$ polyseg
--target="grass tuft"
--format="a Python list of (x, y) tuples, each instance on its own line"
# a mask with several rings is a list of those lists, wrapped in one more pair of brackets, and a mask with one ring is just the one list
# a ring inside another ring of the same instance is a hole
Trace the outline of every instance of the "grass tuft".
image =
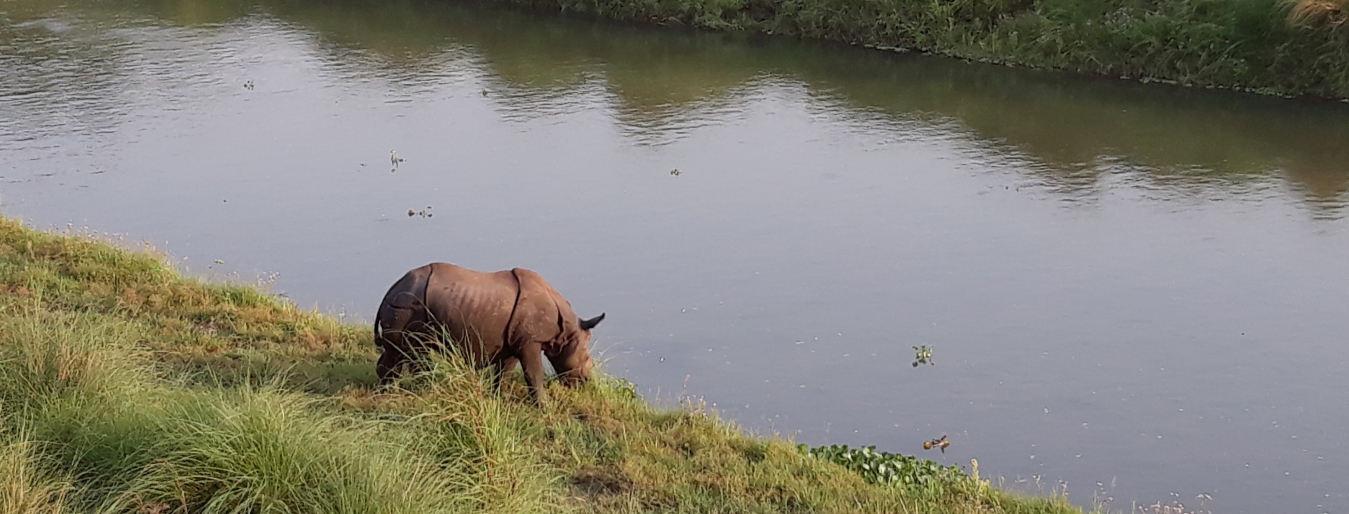
[(39, 462), (42, 457), (35, 444), (23, 434), (14, 435), (7, 432), (0, 432), (0, 514), (61, 514), (68, 511), (66, 501), (71, 487), (69, 482), (55, 477)]

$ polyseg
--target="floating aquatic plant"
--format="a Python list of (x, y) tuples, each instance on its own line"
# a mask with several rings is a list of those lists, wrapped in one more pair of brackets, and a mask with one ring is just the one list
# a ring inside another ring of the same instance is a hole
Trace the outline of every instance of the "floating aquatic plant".
[(932, 349), (925, 345), (922, 346), (914, 346), (913, 348), (915, 352), (915, 360), (912, 364), (913, 367), (917, 367), (921, 364), (925, 364), (936, 365), (932, 360)]
[(970, 482), (974, 480), (957, 466), (949, 466), (911, 456), (876, 451), (874, 446), (851, 448), (846, 445), (832, 445), (813, 448), (801, 443), (797, 448), (806, 455), (830, 461), (843, 466), (857, 473), (870, 482), (924, 490), (945, 489), (952, 485)]

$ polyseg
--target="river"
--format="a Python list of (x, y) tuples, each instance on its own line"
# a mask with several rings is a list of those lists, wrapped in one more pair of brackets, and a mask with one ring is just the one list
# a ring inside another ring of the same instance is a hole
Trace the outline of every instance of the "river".
[[(385, 289), (406, 270), (436, 260), (489, 270), (523, 266), (540, 271), (587, 317), (607, 312), (594, 341), (608, 372), (634, 380), (654, 403), (697, 397), (757, 434), (780, 433), (810, 444), (864, 444), (968, 467), (971, 458), (1008, 488), (1044, 493), (1064, 487), (1075, 503), (1107, 502), (1115, 511), (1159, 503), (1218, 513), (1349, 513), (1349, 371), (1349, 144), (1349, 106), (1067, 75), (789, 40), (618, 26), (453, 2), (317, 0), (5, 0), (0, 3), (0, 209), (37, 227), (97, 231), (151, 242), (196, 275), (269, 284), (298, 303), (368, 323)], [(953, 443), (944, 453), (922, 450), (920, 442), (946, 434)], [(932, 348), (932, 362), (915, 366), (915, 345)]]

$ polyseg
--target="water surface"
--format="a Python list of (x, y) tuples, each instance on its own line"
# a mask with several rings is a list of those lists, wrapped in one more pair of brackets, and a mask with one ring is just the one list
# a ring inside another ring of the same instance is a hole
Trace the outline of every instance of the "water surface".
[[(584, 316), (609, 313), (596, 335), (609, 372), (637, 381), (654, 401), (698, 396), (752, 430), (793, 435), (801, 442), (863, 444), (968, 466), (1031, 491), (1066, 484), (1076, 503), (1110, 499), (1114, 509), (1163, 502), (1222, 513), (1346, 512), (1349, 409), (1348, 227), (1344, 221), (1349, 180), (1349, 107), (1059, 75), (822, 44), (620, 27), (446, 2), (7, 0), (0, 4), (0, 198), (4, 212), (40, 227), (86, 227), (152, 241), (196, 274), (276, 279), (275, 289), (300, 303), (369, 321), (385, 289), (406, 270), (437, 259), (488, 270), (524, 266), (543, 272)], [(946, 433), (954, 443), (945, 454), (921, 451), (920, 442)], [(916, 345), (933, 347), (935, 365), (911, 366)], [(406, 160), (391, 172), (390, 150)]]

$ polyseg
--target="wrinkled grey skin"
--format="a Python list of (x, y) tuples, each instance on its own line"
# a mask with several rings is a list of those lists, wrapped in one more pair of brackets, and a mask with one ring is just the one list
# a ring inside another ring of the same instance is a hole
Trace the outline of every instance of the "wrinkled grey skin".
[(535, 401), (542, 404), (544, 371), (542, 356), (547, 356), (563, 383), (572, 386), (588, 381), (593, 363), (587, 349), (592, 329), (604, 318), (604, 314), (583, 321), (574, 313), (570, 304), (537, 273), (523, 268), (488, 273), (471, 270), (447, 263), (432, 263), (408, 272), (388, 290), (378, 310), (375, 326), (375, 343), (382, 353), (375, 369), (382, 384), (388, 384), (403, 363), (427, 351), (445, 351), (445, 344), (454, 344), (475, 368), (494, 367), (498, 388), (502, 374), (513, 369), (517, 362), (523, 365), (526, 382)]

